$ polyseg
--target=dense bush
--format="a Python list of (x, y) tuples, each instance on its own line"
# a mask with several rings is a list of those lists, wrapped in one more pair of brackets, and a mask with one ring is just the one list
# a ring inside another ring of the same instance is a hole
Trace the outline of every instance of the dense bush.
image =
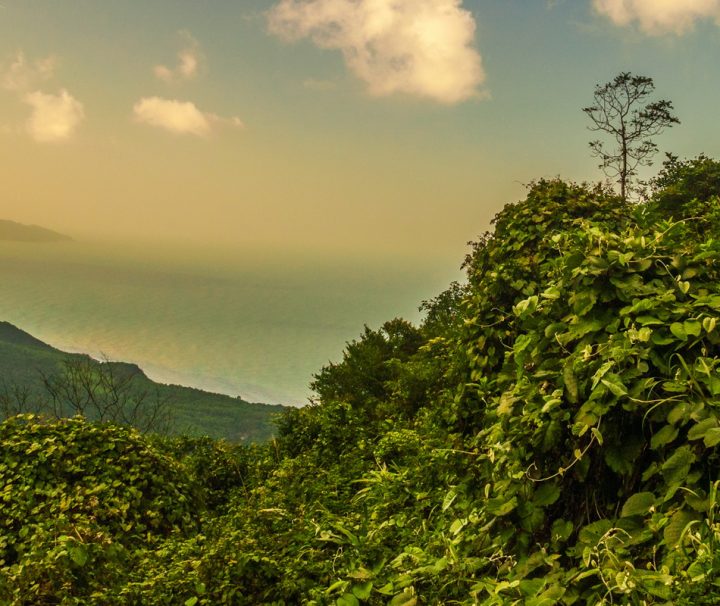
[(8, 419), (0, 425), (0, 489), (2, 496), (2, 515), (0, 522), (0, 602), (23, 604), (55, 603), (89, 596), (100, 588), (110, 585), (122, 575), (122, 570), (131, 563), (137, 548), (175, 534), (187, 535), (197, 530), (202, 509), (202, 497), (196, 484), (184, 468), (171, 458), (152, 448), (136, 430), (121, 427), (98, 425), (76, 418), (48, 423), (32, 414)]

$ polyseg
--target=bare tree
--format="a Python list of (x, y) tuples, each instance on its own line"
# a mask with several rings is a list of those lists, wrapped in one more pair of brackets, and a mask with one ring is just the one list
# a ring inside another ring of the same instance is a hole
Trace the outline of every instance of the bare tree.
[(594, 94), (594, 105), (582, 109), (594, 123), (589, 130), (607, 133), (616, 145), (611, 151), (607, 151), (602, 141), (596, 140), (590, 142), (591, 152), (601, 160), (600, 167), (607, 176), (618, 181), (623, 199), (627, 200), (632, 178), (637, 175), (637, 168), (642, 165), (649, 166), (652, 162), (652, 157), (657, 151), (657, 147), (652, 138), (674, 124), (679, 124), (679, 119), (672, 114), (673, 106), (672, 102), (665, 100), (647, 102), (648, 96), (652, 94), (655, 88), (652, 78), (633, 75), (629, 72), (623, 72), (606, 84), (596, 86)]
[(46, 405), (50, 414), (58, 418), (71, 415), (79, 415), (101, 422), (110, 422), (135, 426), (143, 431), (166, 432), (170, 424), (169, 408), (167, 399), (162, 397), (159, 391), (151, 392), (138, 383), (138, 373), (105, 360), (99, 363), (88, 358), (71, 358), (64, 361), (62, 371), (58, 374), (42, 376), (43, 385), (48, 399)]
[(33, 406), (34, 399), (29, 386), (10, 383), (3, 381), (0, 385), (0, 415), (3, 419), (20, 414), (28, 412), (37, 412), (37, 405)]

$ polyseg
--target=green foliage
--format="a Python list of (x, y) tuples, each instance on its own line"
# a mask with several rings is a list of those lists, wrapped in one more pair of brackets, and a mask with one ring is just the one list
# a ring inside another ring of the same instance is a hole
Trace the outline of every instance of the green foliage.
[(80, 603), (94, 592), (120, 578), (123, 570), (134, 558), (134, 549), (172, 535), (186, 535), (198, 529), (203, 497), (189, 474), (174, 460), (150, 447), (135, 430), (118, 427), (93, 425), (79, 418), (47, 423), (32, 415), (13, 417), (0, 425), (0, 493), (2, 497), (2, 521), (0, 525), (0, 603), (37, 604), (64, 599), (69, 603)]
[[(421, 332), (407, 321), (397, 318), (383, 324), (380, 330), (372, 330), (366, 326), (361, 338), (348, 344), (344, 353), (342, 362), (326, 366), (317, 374), (311, 386), (323, 402), (347, 402), (357, 412), (361, 412), (367, 422), (371, 422), (385, 415), (382, 405), (390, 398), (392, 388), (390, 383), (398, 377), (398, 363), (402, 364), (417, 352), (423, 341)], [(410, 414), (417, 403), (411, 400), (404, 403)]]
[(645, 215), (644, 220), (649, 222), (667, 220), (683, 221), (680, 231), (688, 238), (696, 241), (711, 238), (720, 239), (720, 163), (702, 154), (696, 158), (681, 161), (669, 154), (659, 175), (651, 182), (652, 194), (648, 202), (641, 210)]
[(683, 212), (687, 205), (695, 200), (705, 204), (712, 198), (720, 196), (720, 163), (702, 154), (695, 158), (681, 161), (675, 156), (668, 154), (662, 170), (652, 182), (653, 192), (651, 205), (657, 212), (672, 216), (679, 219), (689, 215)]
[(680, 605), (717, 603), (720, 581), (720, 240), (691, 226), (714, 217), (713, 201), (693, 206), (693, 217), (672, 221), (652, 206), (630, 206), (604, 189), (551, 180), (532, 184), (526, 200), (506, 207), (495, 219), (495, 230), (474, 243), (466, 261), (468, 279), (423, 306), (427, 320), (418, 328), (398, 318), (348, 344), (341, 362), (327, 366), (316, 375), (317, 403), (281, 415), (275, 441), (250, 447), (205, 439), (144, 437), (128, 429), (94, 425), (78, 419), (49, 424), (31, 416), (9, 419), (0, 428), (4, 445), (0, 489), (8, 514), (3, 533), (0, 600), (13, 604), (276, 605), (336, 606), (450, 604), (467, 605)]

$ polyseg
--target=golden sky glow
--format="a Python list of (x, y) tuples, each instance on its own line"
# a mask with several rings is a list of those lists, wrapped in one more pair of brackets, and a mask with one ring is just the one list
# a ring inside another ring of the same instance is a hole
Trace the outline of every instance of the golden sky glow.
[(320, 251), (461, 257), (466, 241), (484, 230), (501, 205), (522, 195), (523, 185), (533, 179), (560, 175), (574, 179), (602, 179), (587, 151), (588, 132), (580, 108), (588, 103), (594, 85), (625, 69), (655, 77), (660, 95), (673, 99), (683, 124), (661, 139), (661, 147), (682, 155), (720, 154), (714, 104), (720, 93), (716, 62), (720, 1), (596, 0), (565, 2), (410, 0), (390, 3), (386, 0), (267, 0), (206, 2), (158, 0), (145, 6), (86, 0), (71, 2), (5, 0), (0, 11), (0, 218), (38, 224), (80, 236), (154, 239)]

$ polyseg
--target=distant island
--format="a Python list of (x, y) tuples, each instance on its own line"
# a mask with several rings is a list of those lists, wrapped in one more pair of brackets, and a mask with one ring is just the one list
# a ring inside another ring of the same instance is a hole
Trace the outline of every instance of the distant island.
[(0, 220), (0, 241), (33, 242), (51, 242), (72, 241), (72, 238), (49, 229), (34, 225), (26, 225), (7, 220)]

